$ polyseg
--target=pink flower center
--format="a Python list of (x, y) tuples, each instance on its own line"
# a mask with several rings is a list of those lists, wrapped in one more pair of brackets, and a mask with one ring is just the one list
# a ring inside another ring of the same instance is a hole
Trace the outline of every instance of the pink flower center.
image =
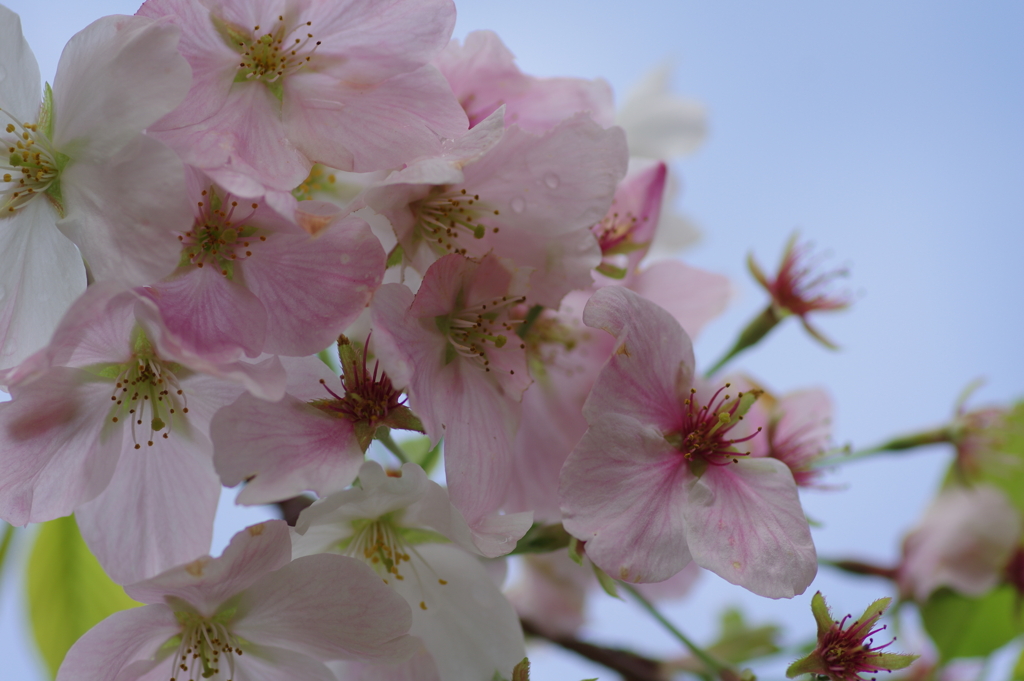
[(881, 645), (875, 646), (871, 636), (886, 629), (885, 625), (864, 633), (870, 625), (870, 620), (864, 622), (854, 621), (848, 630), (843, 630), (843, 626), (851, 616), (847, 614), (840, 622), (833, 624), (832, 628), (824, 635), (819, 643), (822, 659), (829, 672), (832, 679), (839, 681), (860, 681), (859, 673), (871, 673), (879, 671), (892, 671), (876, 664), (883, 655), (880, 651), (891, 645), (895, 638)]
[(6, 161), (0, 161), (0, 212), (9, 214), (14, 212), (26, 204), (37, 195), (44, 193), (51, 187), (59, 175), (59, 171), (55, 152), (51, 149), (48, 141), (35, 124), (19, 122), (7, 112), (0, 108), (0, 113), (10, 119), (0, 136), (8, 154)]
[[(467, 249), (460, 245), (460, 238), (470, 237), (477, 239), (483, 238), (488, 228), (485, 224), (480, 222), (482, 215), (500, 215), (498, 209), (493, 209), (481, 202), (479, 194), (469, 195), (466, 189), (461, 189), (458, 193), (452, 194), (447, 193), (447, 187), (435, 187), (429, 196), (414, 204), (412, 208), (416, 217), (416, 226), (421, 237), (431, 245), (438, 254), (456, 253), (466, 255)], [(492, 232), (498, 232), (499, 227), (492, 227)]]
[(641, 246), (632, 243), (630, 236), (639, 224), (639, 219), (630, 212), (623, 214), (615, 212), (607, 214), (592, 230), (600, 245), (604, 255), (612, 255), (626, 252)]
[(323, 379), (320, 380), (329, 394), (333, 396), (335, 400), (321, 400), (314, 403), (316, 407), (329, 413), (341, 414), (352, 422), (364, 422), (372, 426), (385, 419), (394, 410), (404, 405), (405, 401), (400, 390), (396, 390), (387, 374), (379, 370), (379, 361), (375, 361), (373, 371), (368, 370), (364, 353), (362, 364), (353, 374), (340, 377), (345, 396), (338, 395), (328, 387)]
[(202, 190), (203, 200), (197, 202), (197, 215), (192, 229), (177, 237), (182, 244), (182, 254), (179, 266), (193, 265), (199, 268), (206, 266), (216, 267), (226, 278), (233, 279), (233, 263), (251, 256), (251, 244), (256, 241), (266, 241), (266, 236), (259, 235), (256, 227), (244, 224), (254, 213), (259, 203), (250, 203), (251, 210), (243, 215), (235, 215), (239, 202), (231, 200), (225, 210), (225, 201), (232, 199), (230, 195), (223, 202), (212, 187), (210, 191)]
[(743, 420), (745, 412), (756, 397), (753, 393), (738, 393), (735, 398), (722, 393), (731, 386), (727, 384), (715, 393), (706, 405), (698, 406), (695, 389), (691, 389), (689, 397), (684, 402), (683, 423), (680, 431), (666, 435), (666, 439), (691, 463), (703, 463), (720, 466), (738, 462), (738, 456), (747, 456), (750, 452), (736, 452), (735, 446), (753, 439), (761, 430), (760, 426), (753, 434), (735, 438), (730, 437), (732, 430)]

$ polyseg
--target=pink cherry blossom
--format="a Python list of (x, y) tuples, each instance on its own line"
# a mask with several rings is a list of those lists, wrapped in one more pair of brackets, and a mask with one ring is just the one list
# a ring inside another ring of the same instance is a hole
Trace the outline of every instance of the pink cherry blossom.
[(409, 607), (359, 561), (339, 556), (322, 555), (292, 560), (288, 526), (282, 521), (269, 521), (238, 532), (220, 558), (203, 557), (126, 588), (128, 595), (146, 605), (116, 613), (86, 633), (69, 651), (57, 675), (60, 681), (104, 681), (164, 678), (193, 681), (210, 678), (284, 681), (298, 678), (332, 681), (334, 677), (322, 662), (337, 659), (399, 659), (412, 655), (419, 643), (407, 635), (410, 623)]
[(780, 398), (772, 410), (767, 433), (768, 455), (781, 461), (789, 467), (798, 486), (813, 486), (822, 471), (813, 465), (821, 458), (829, 445), (831, 433), (832, 402), (827, 392), (822, 389), (807, 389), (786, 394)]
[(239, 363), (217, 364), (185, 353), (160, 322), (153, 305), (130, 292), (119, 293), (113, 284), (91, 286), (66, 315), (49, 346), (25, 363), (10, 379), (11, 402), (0, 404), (0, 517), (15, 525), (48, 520), (75, 512), (83, 536), (112, 578), (121, 583), (136, 581), (207, 552), (220, 488), (213, 466), (207, 427), (214, 412), (247, 389), (268, 398), (279, 398), (283, 391), (284, 373), (276, 357), (254, 364)]
[(189, 176), (195, 216), (192, 228), (180, 235), (180, 266), (170, 278), (147, 289), (171, 330), (196, 353), (228, 358), (240, 350), (251, 357), (267, 353), (299, 356), (312, 354), (331, 344), (365, 307), (383, 277), (385, 254), (364, 220), (353, 217), (330, 221), (319, 228), (315, 236), (261, 203), (231, 196), (196, 172)]
[(633, 582), (662, 581), (679, 571), (692, 559), (699, 565), (760, 595), (777, 598), (801, 594), (816, 574), (816, 556), (791, 473), (783, 463), (772, 459), (748, 457), (739, 447), (757, 433), (743, 435), (742, 418), (755, 395), (692, 388), (694, 360), (689, 338), (667, 312), (622, 287), (606, 287), (595, 293), (583, 314), (587, 325), (610, 332), (616, 339), (616, 349), (600, 374), (583, 410), (590, 427), (563, 467), (560, 488), (564, 525), (569, 532), (586, 543), (587, 556), (613, 577)]
[(611, 88), (601, 79), (591, 81), (575, 78), (539, 78), (523, 74), (515, 64), (513, 55), (496, 34), (490, 31), (473, 31), (467, 35), (463, 46), (454, 40), (435, 58), (434, 63), (442, 72), (469, 118), (470, 125), (475, 126), (502, 106), (506, 107), (505, 123), (536, 133), (544, 132), (577, 113), (584, 112), (605, 128), (613, 124), (614, 113)]
[[(381, 364), (396, 386), (406, 386), (410, 406), (421, 420), (427, 434), (435, 441), (444, 438), (446, 474), (453, 500), (475, 530), (482, 531), (492, 513), (500, 507), (509, 478), (512, 442), (520, 422), (522, 393), (531, 382), (526, 364), (525, 345), (516, 334), (516, 321), (509, 313), (522, 302), (527, 272), (507, 269), (506, 264), (491, 255), (477, 261), (454, 253), (438, 260), (427, 272), (417, 294), (399, 284), (384, 284), (375, 296), (372, 309), (374, 339)], [(500, 525), (494, 528), (504, 535)]]
[(967, 596), (980, 596), (994, 587), (1000, 580), (1006, 567), (1021, 541), (1022, 521), (1019, 513), (1000, 490), (989, 485), (977, 485), (969, 488), (954, 486), (943, 490), (929, 506), (919, 524), (904, 540), (903, 557), (897, 572), (897, 580), (901, 593), (922, 603), (938, 588), (947, 586)]
[(193, 84), (184, 104), (150, 130), (177, 150), (187, 162), (203, 169), (231, 193), (248, 197), (262, 195), (264, 187), (287, 192), (300, 184), (315, 161), (342, 170), (364, 171), (396, 167), (408, 160), (440, 151), (440, 138), (454, 138), (467, 129), (467, 120), (439, 71), (425, 64), (447, 43), (456, 17), (451, 0), (373, 2), (358, 0), (325, 3), (308, 0), (221, 0), (209, 3), (192, 0), (147, 0), (138, 13), (151, 17), (166, 17), (182, 27), (181, 51), (194, 70)]
[(487, 134), (469, 132), (475, 142), (462, 145), (461, 181), (453, 174), (450, 162), (440, 164), (434, 159), (422, 159), (399, 173), (395, 183), (367, 191), (361, 201), (390, 220), (405, 258), (421, 274), (440, 257), (453, 252), (478, 259), (490, 253), (510, 260), (518, 267), (532, 268), (528, 300), (554, 308), (568, 291), (590, 286), (592, 269), (600, 262), (600, 251), (590, 228), (606, 214), (616, 186), (625, 173), (627, 158), (624, 138), (620, 129), (604, 130), (583, 114), (568, 119), (539, 137), (513, 126), (507, 129), (496, 144), (479, 154), (497, 118), (487, 120)]

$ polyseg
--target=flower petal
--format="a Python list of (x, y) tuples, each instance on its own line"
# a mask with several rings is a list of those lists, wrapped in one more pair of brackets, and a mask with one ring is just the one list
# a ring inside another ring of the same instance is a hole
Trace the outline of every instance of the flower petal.
[(769, 598), (790, 598), (804, 591), (817, 574), (817, 559), (808, 524), (801, 507), (795, 483), (787, 466), (780, 461), (766, 458), (742, 458), (736, 463), (723, 466), (709, 466), (700, 477), (691, 482), (685, 511), (686, 538), (695, 562), (732, 583)]
[[(171, 654), (170, 650), (160, 650), (164, 644), (180, 633), (181, 627), (170, 608), (161, 603), (126, 610), (115, 613), (95, 626), (78, 639), (67, 653), (57, 675), (58, 681), (116, 681), (127, 677), (133, 680), (139, 678), (147, 671), (157, 666)], [(130, 676), (121, 673), (130, 665), (133, 672)], [(164, 662), (164, 666), (170, 667), (169, 662)]]

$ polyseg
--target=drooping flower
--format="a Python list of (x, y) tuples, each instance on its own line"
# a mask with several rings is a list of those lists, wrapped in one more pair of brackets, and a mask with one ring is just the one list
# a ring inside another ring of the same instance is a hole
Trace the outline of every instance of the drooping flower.
[(816, 575), (816, 555), (791, 472), (782, 462), (767, 457), (750, 458), (740, 447), (758, 434), (749, 432), (742, 419), (757, 395), (693, 383), (694, 360), (690, 341), (678, 323), (665, 311), (625, 288), (608, 286), (594, 294), (584, 312), (585, 324), (608, 331), (616, 340), (615, 350), (599, 375), (583, 410), (590, 427), (562, 469), (560, 488), (565, 530), (585, 543), (588, 557), (612, 577), (633, 582), (663, 581), (679, 571), (691, 560), (728, 580), (766, 597), (790, 597), (803, 591)]
[(423, 427), (405, 403), (405, 399), (375, 359), (370, 366), (367, 359), (370, 349), (367, 344), (357, 348), (344, 336), (338, 344), (343, 374), (340, 379), (319, 358), (283, 359), (288, 375), (287, 392), (283, 399), (272, 402), (245, 393), (233, 403), (217, 412), (211, 424), (211, 437), (214, 447), (214, 463), (223, 483), (230, 487), (246, 482), (237, 499), (242, 504), (270, 503), (290, 498), (310, 489), (322, 497), (345, 488), (356, 478), (365, 453), (379, 427), (422, 431)]
[(84, 635), (70, 649), (58, 673), (59, 681), (99, 681), (168, 678), (183, 681), (260, 679), (267, 681), (289, 681), (299, 678), (320, 681), (333, 681), (334, 677), (323, 662), (338, 659), (399, 659), (412, 655), (419, 643), (406, 634), (410, 624), (409, 607), (359, 561), (340, 556), (320, 555), (292, 560), (289, 530), (284, 521), (268, 521), (239, 531), (219, 558), (203, 557), (124, 588), (130, 596), (147, 605), (113, 614)]
[(257, 363), (232, 362), (219, 364), (187, 353), (165, 329), (152, 303), (109, 283), (91, 286), (68, 312), (48, 346), (28, 360), (9, 376), (12, 400), (0, 406), (0, 517), (15, 525), (48, 520), (75, 512), (84, 539), (115, 582), (131, 583), (208, 552), (220, 488), (213, 466), (207, 426), (215, 411), (247, 389), (268, 399), (281, 398), (285, 373), (276, 357)]
[(174, 231), (189, 224), (182, 165), (176, 155), (157, 141), (143, 135), (142, 130), (175, 107), (183, 99), (190, 80), (189, 67), (176, 50), (179, 32), (174, 26), (138, 17), (108, 16), (95, 22), (71, 38), (59, 62), (53, 89), (47, 89), (40, 107), (40, 78), (36, 60), (22, 37), (18, 15), (0, 6), (0, 58), (6, 77), (0, 80), (0, 141), (5, 149), (0, 161), (0, 369), (11, 368), (44, 345), (73, 300), (86, 288), (84, 258), (95, 280), (114, 280), (127, 287), (150, 283), (168, 274), (175, 267)]
[(879, 599), (870, 604), (861, 617), (846, 626), (852, 615), (846, 615), (838, 622), (834, 620), (821, 592), (817, 592), (812, 599), (811, 606), (817, 625), (818, 643), (816, 648), (807, 656), (793, 663), (787, 670), (787, 679), (809, 673), (835, 681), (862, 681), (862, 675), (907, 668), (919, 655), (881, 652), (896, 640), (876, 645), (873, 636), (885, 630), (886, 626), (875, 626), (892, 599), (888, 598)]
[(842, 310), (850, 306), (851, 300), (847, 293), (834, 293), (829, 288), (833, 280), (849, 275), (845, 269), (821, 271), (820, 261), (810, 256), (810, 244), (798, 242), (798, 235), (794, 234), (787, 243), (776, 275), (770, 279), (757, 265), (752, 256), (748, 258), (748, 266), (754, 277), (772, 297), (771, 308), (779, 320), (788, 315), (797, 315), (804, 327), (814, 338), (827, 347), (832, 348), (837, 347), (809, 323), (808, 316), (817, 312)]
[(194, 0), (147, 0), (138, 13), (154, 18), (167, 17), (182, 27), (181, 51), (194, 70), (193, 85), (183, 105), (150, 129), (178, 151), (189, 164), (202, 168), (231, 193), (247, 197), (261, 196), (266, 188), (288, 193), (302, 182), (316, 161), (341, 170), (365, 171), (397, 167), (411, 159), (440, 152), (442, 138), (455, 138), (467, 129), (467, 120), (439, 71), (425, 64), (448, 42), (456, 15), (451, 0), (377, 3), (364, 0), (343, 3), (306, 0), (254, 3), (243, 0), (221, 0), (210, 3)]
[(978, 484), (969, 488), (954, 486), (943, 490), (930, 505), (920, 523), (903, 541), (903, 555), (896, 577), (901, 593), (923, 604), (938, 587), (947, 586), (967, 596), (980, 596), (997, 585), (1021, 540), (1022, 521), (1019, 513), (1000, 490), (990, 485)]
[[(365, 462), (359, 472), (359, 487), (336, 493), (311, 505), (300, 514), (293, 540), (296, 557), (324, 551), (337, 552), (366, 562), (383, 580), (409, 602), (414, 616), (410, 634), (421, 637), (442, 681), (492, 678), (497, 671), (504, 676), (526, 654), (522, 634), (515, 612), (476, 557), (481, 554), (461, 513), (450, 503), (444, 489), (428, 479), (420, 466), (406, 463), (398, 474), (386, 473), (377, 462)], [(426, 673), (434, 670), (429, 664), (423, 664)], [(428, 676), (415, 670), (416, 679)], [(502, 553), (514, 547), (508, 543)]]
[(416, 295), (402, 284), (386, 284), (379, 289), (372, 304), (373, 337), (381, 364), (396, 386), (403, 386), (409, 398), (409, 406), (421, 420), (426, 433), (435, 442), (444, 439), (446, 477), (453, 501), (482, 540), (493, 532), (507, 542), (517, 540), (530, 525), (529, 513), (506, 516), (493, 515), (501, 506), (512, 465), (512, 442), (520, 423), (522, 394), (531, 381), (527, 368), (525, 345), (515, 333), (519, 322), (510, 312), (523, 302), (528, 270), (510, 270), (506, 263), (490, 255), (478, 261), (456, 254), (445, 256), (429, 268)]

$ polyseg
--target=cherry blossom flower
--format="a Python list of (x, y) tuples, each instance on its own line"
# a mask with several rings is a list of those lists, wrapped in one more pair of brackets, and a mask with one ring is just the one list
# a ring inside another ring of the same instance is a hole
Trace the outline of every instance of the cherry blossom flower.
[(560, 489), (565, 529), (586, 544), (587, 556), (612, 577), (633, 582), (664, 581), (692, 560), (730, 581), (768, 598), (791, 597), (807, 588), (816, 573), (816, 555), (792, 475), (782, 462), (768, 458), (752, 458), (738, 448), (758, 433), (747, 433), (742, 418), (756, 398), (756, 393), (730, 393), (728, 386), (715, 391), (703, 385), (693, 388), (693, 355), (689, 337), (668, 313), (623, 287), (604, 287), (594, 294), (583, 313), (586, 325), (606, 330), (616, 339), (616, 349), (601, 372), (583, 410), (589, 429), (562, 469)]
[(1023, 526), (1019, 513), (1000, 490), (989, 485), (980, 484), (968, 488), (956, 486), (943, 490), (928, 508), (919, 524), (904, 540), (903, 557), (897, 572), (897, 580), (901, 593), (922, 603), (938, 588), (947, 586), (967, 596), (980, 596), (997, 585), (1020, 542)]
[(529, 526), (528, 513), (515, 516), (497, 516), (510, 477), (512, 441), (520, 424), (522, 394), (531, 381), (527, 368), (524, 344), (516, 334), (517, 321), (509, 313), (524, 300), (527, 270), (510, 271), (502, 261), (490, 255), (478, 261), (454, 253), (438, 260), (427, 272), (416, 296), (402, 284), (386, 284), (377, 291), (372, 307), (375, 347), (382, 366), (396, 386), (406, 387), (410, 407), (421, 420), (426, 433), (435, 442), (445, 439), (445, 470), (454, 503), (481, 537), (494, 532), (506, 542), (517, 540)]
[(0, 369), (12, 367), (45, 344), (72, 301), (86, 288), (85, 260), (93, 277), (132, 286), (149, 283), (166, 275), (175, 267), (174, 231), (189, 224), (182, 166), (175, 153), (140, 132), (175, 107), (184, 97), (189, 81), (189, 66), (176, 50), (179, 30), (167, 24), (137, 17), (111, 16), (98, 20), (71, 38), (59, 62), (53, 89), (48, 88), (41, 107), (39, 68), (21, 33), (18, 15), (0, 6), (0, 59), (7, 75), (0, 82), (0, 141), (6, 149), (0, 170)]
[(847, 621), (852, 615), (846, 615), (837, 623), (833, 618), (821, 592), (817, 592), (812, 599), (811, 605), (818, 629), (818, 643), (816, 648), (807, 656), (793, 663), (787, 670), (787, 679), (810, 673), (836, 681), (862, 681), (862, 674), (874, 674), (880, 671), (889, 671), (906, 668), (920, 656), (914, 655), (883, 652), (895, 639), (877, 646), (871, 637), (885, 630), (886, 626), (874, 627), (892, 599), (886, 598), (879, 599), (870, 604), (861, 617), (846, 626)]
[(91, 286), (66, 315), (49, 346), (29, 359), (9, 378), (12, 401), (0, 404), (0, 517), (15, 525), (49, 520), (75, 512), (82, 535), (112, 578), (122, 584), (138, 581), (208, 551), (220, 487), (213, 466), (207, 426), (215, 411), (247, 389), (268, 399), (281, 398), (285, 375), (276, 357), (257, 363), (218, 364), (187, 354), (161, 324), (154, 305), (130, 292), (120, 293), (113, 283)]
[(815, 464), (825, 453), (831, 437), (831, 426), (832, 404), (828, 394), (823, 389), (810, 389), (789, 393), (783, 396), (774, 404), (768, 425), (767, 440), (767, 455), (783, 462), (789, 467), (798, 486), (813, 486), (821, 473), (820, 469), (815, 468)]
[(422, 431), (423, 427), (405, 404), (405, 399), (376, 361), (370, 366), (367, 359), (368, 347), (355, 347), (344, 337), (339, 347), (343, 374), (340, 380), (331, 369), (316, 357), (283, 360), (288, 374), (287, 393), (283, 399), (272, 403), (245, 392), (233, 403), (217, 412), (211, 424), (211, 437), (215, 449), (214, 463), (223, 483), (230, 487), (246, 482), (237, 499), (242, 504), (268, 503), (288, 499), (310, 489), (322, 497), (345, 488), (355, 480), (366, 451), (379, 427)]
[(267, 681), (289, 681), (297, 678), (326, 681), (335, 679), (323, 661), (339, 659), (399, 659), (411, 655), (417, 647), (416, 640), (406, 635), (410, 624), (409, 607), (359, 561), (340, 556), (320, 555), (292, 560), (288, 526), (282, 521), (267, 521), (238, 532), (219, 558), (204, 557), (173, 568), (153, 578), (124, 587), (129, 596), (147, 605), (115, 613), (86, 633), (70, 649), (58, 673), (59, 681), (132, 681), (136, 679), (168, 678), (184, 681), (208, 679), (263, 679)]
[(310, 355), (331, 344), (365, 307), (383, 278), (385, 253), (365, 222), (355, 217), (331, 220), (318, 228), (315, 236), (262, 203), (232, 197), (199, 173), (191, 173), (189, 183), (196, 215), (190, 229), (179, 235), (180, 265), (170, 278), (147, 289), (160, 310), (169, 329), (198, 354), (230, 358), (240, 350), (252, 358), (263, 352), (295, 356)]
[[(433, 671), (443, 681), (492, 678), (496, 671), (505, 677), (526, 652), (517, 614), (473, 554), (479, 555), (470, 529), (461, 513), (449, 502), (446, 492), (414, 464), (404, 464), (398, 476), (386, 473), (377, 462), (365, 462), (359, 471), (359, 487), (336, 493), (303, 510), (295, 527), (298, 536), (293, 539), (295, 556), (331, 550), (364, 561), (410, 604), (414, 616), (410, 634), (421, 638), (437, 669), (424, 662), (422, 669), (412, 671), (412, 678), (425, 678)], [(504, 552), (514, 547), (506, 544)]]
[(668, 65), (662, 65), (646, 74), (628, 93), (616, 116), (616, 123), (626, 131), (631, 156), (653, 159), (663, 159), (690, 154), (698, 148), (707, 135), (707, 117), (704, 107), (698, 102), (674, 97), (669, 94), (672, 71)]
[(836, 294), (828, 290), (831, 282), (848, 274), (844, 268), (825, 272), (820, 272), (820, 262), (810, 258), (810, 244), (798, 242), (798, 235), (794, 234), (787, 243), (775, 278), (769, 278), (750, 256), (748, 260), (749, 269), (755, 278), (772, 297), (771, 309), (778, 320), (790, 314), (798, 316), (806, 330), (817, 340), (828, 348), (837, 347), (810, 324), (807, 316), (813, 313), (846, 309), (852, 303), (847, 293)]
[(231, 193), (247, 197), (262, 195), (265, 188), (288, 192), (301, 183), (315, 161), (342, 170), (364, 171), (397, 167), (407, 160), (439, 152), (441, 138), (455, 138), (467, 129), (467, 120), (439, 71), (425, 64), (448, 42), (456, 15), (451, 0), (406, 1), (376, 3), (363, 0), (324, 3), (305, 0), (254, 3), (243, 0), (221, 0), (209, 4), (195, 0), (147, 0), (138, 12), (146, 17), (167, 17), (182, 27), (181, 51), (192, 67), (195, 80), (183, 105), (151, 128), (151, 132), (172, 145), (189, 164), (202, 168)]
[(614, 116), (611, 87), (602, 79), (590, 81), (577, 78), (539, 78), (523, 74), (515, 64), (515, 57), (492, 30), (471, 31), (461, 46), (455, 39), (434, 59), (434, 63), (444, 75), (468, 117), (471, 126), (475, 126), (501, 107), (505, 107), (505, 125), (514, 125), (533, 133), (543, 133), (576, 113), (585, 112), (603, 127), (612, 126)]
[(421, 274), (441, 256), (455, 253), (478, 259), (488, 254), (511, 260), (518, 267), (531, 267), (529, 301), (555, 308), (568, 291), (590, 286), (592, 269), (600, 263), (600, 251), (590, 228), (605, 215), (617, 184), (626, 171), (626, 144), (620, 129), (604, 130), (583, 114), (570, 118), (539, 137), (512, 125), (491, 147), (493, 129), (501, 124), (497, 113), (468, 134), (470, 142), (457, 142), (455, 147), (461, 159), (453, 169), (453, 159), (421, 159), (388, 179), (386, 185), (367, 191), (361, 202), (389, 219), (406, 260)]

